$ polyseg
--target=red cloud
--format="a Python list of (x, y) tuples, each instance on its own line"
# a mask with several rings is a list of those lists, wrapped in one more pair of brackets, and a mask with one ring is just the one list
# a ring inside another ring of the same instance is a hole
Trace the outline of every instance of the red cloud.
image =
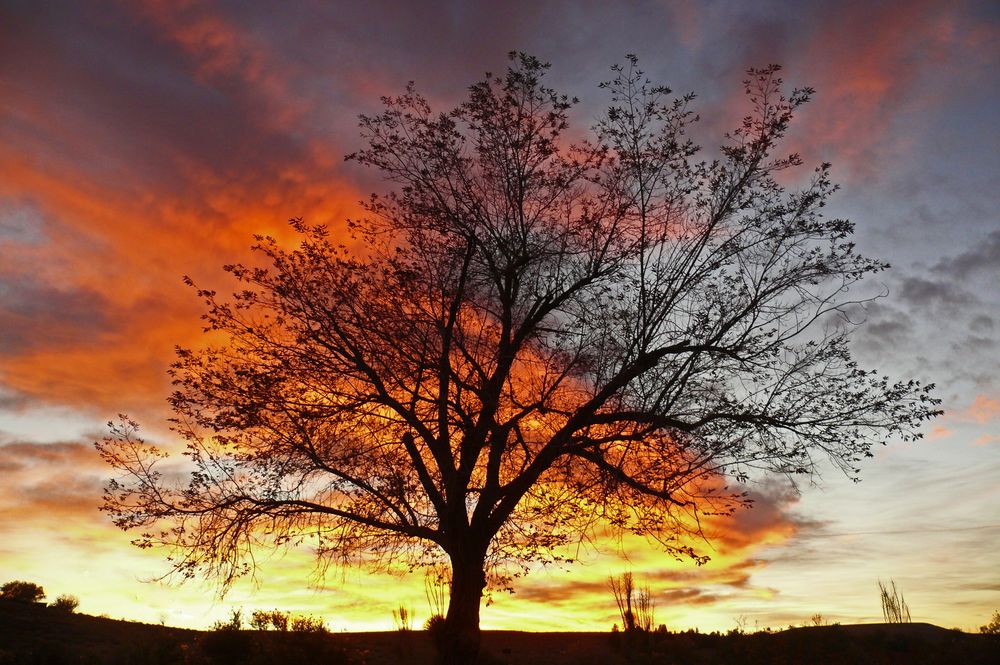
[(935, 77), (961, 78), (972, 63), (983, 62), (991, 50), (995, 54), (1000, 38), (993, 26), (977, 25), (961, 3), (941, 4), (926, 0), (913, 2), (853, 3), (829, 5), (810, 20), (817, 28), (806, 31), (800, 43), (805, 53), (793, 60), (795, 81), (817, 88), (816, 102), (806, 109), (791, 142), (792, 148), (814, 159), (828, 160), (846, 167), (849, 177), (868, 178), (884, 158), (909, 151), (908, 143), (918, 135), (923, 112), (938, 104), (939, 87), (931, 83)]

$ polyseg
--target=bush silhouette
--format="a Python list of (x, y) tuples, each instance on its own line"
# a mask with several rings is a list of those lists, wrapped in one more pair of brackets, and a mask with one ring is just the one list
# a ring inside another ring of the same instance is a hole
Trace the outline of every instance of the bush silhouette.
[(287, 665), (291, 663), (323, 663), (327, 665), (338, 665), (354, 662), (346, 650), (332, 641), (326, 623), (322, 618), (277, 610), (256, 610), (252, 612), (249, 622), (244, 622), (242, 610), (233, 610), (229, 620), (216, 622), (211, 630), (200, 639), (199, 652), (195, 657), (194, 663), (206, 662), (221, 665)]
[(424, 629), (428, 634), (433, 645), (440, 651), (445, 643), (445, 617), (441, 614), (433, 614), (424, 622)]
[(296, 616), (291, 619), (291, 631), (298, 633), (302, 633), (325, 634), (329, 632), (324, 621), (320, 617), (306, 616)]
[(59, 595), (54, 602), (50, 604), (50, 607), (64, 612), (71, 613), (75, 611), (79, 605), (79, 599), (75, 596), (67, 594)]
[(234, 665), (246, 662), (252, 651), (251, 635), (243, 629), (242, 609), (234, 609), (228, 622), (219, 621), (214, 624), (211, 631), (204, 635), (200, 644), (201, 650), (208, 660), (219, 665)]
[(287, 632), (289, 627), (290, 613), (283, 612), (277, 609), (271, 611), (259, 610), (255, 610), (252, 614), (250, 624), (253, 629), (261, 631), (271, 629), (281, 632)]
[(991, 621), (985, 625), (980, 627), (980, 633), (985, 634), (1000, 635), (1000, 611), (996, 611), (993, 615)]
[(21, 602), (40, 602), (44, 599), (46, 594), (41, 586), (30, 582), (16, 580), (4, 584), (0, 589), (0, 598), (7, 600), (11, 600)]

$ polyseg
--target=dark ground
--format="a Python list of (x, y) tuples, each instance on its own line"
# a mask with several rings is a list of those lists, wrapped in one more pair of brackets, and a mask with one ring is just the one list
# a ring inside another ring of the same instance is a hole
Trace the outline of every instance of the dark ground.
[[(694, 633), (636, 635), (613, 635), (606, 633), (533, 633), (494, 630), (483, 634), (487, 665), (681, 665), (722, 664), (949, 664), (1000, 665), (1000, 636), (971, 635), (926, 624), (864, 625), (799, 628), (773, 633), (719, 635)], [(425, 632), (338, 633), (314, 634), (241, 631), (202, 632), (60, 612), (42, 605), (0, 601), (0, 665), (209, 665), (235, 663), (242, 665), (302, 665), (313, 663), (328, 665), (432, 665), (434, 650)]]

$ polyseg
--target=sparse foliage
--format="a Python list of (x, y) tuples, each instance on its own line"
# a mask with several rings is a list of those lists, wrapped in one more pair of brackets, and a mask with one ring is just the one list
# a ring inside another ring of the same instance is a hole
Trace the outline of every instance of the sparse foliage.
[(291, 631), (297, 633), (317, 633), (319, 634), (328, 633), (329, 631), (324, 620), (320, 618), (307, 615), (292, 616), (290, 623)]
[(75, 612), (79, 605), (79, 599), (75, 596), (67, 594), (59, 595), (54, 602), (50, 604), (52, 608), (69, 613)]
[(235, 608), (232, 609), (228, 620), (218, 620), (212, 625), (211, 630), (216, 631), (240, 631), (244, 629), (242, 608)]
[(691, 545), (703, 517), (747, 506), (746, 492), (729, 484), (757, 473), (810, 474), (825, 457), (853, 476), (874, 442), (913, 437), (938, 404), (916, 381), (895, 383), (854, 363), (849, 345), (856, 282), (886, 266), (854, 252), (851, 222), (823, 217), (823, 206), (835, 189), (825, 163), (789, 190), (800, 157), (777, 152), (793, 116), (813, 91), (783, 92), (777, 66), (751, 71), (745, 85), (749, 112), (713, 158), (700, 162), (688, 135), (693, 99), (648, 82), (631, 56), (605, 85), (612, 104), (588, 140), (572, 142), (567, 132), (573, 100), (543, 85), (547, 64), (516, 53), (509, 70), (473, 85), (465, 103), (439, 114), (411, 87), (360, 123), (367, 146), (349, 158), (382, 173), (395, 189), (367, 200), (367, 216), (349, 223), (357, 253), (333, 240), (328, 230), (293, 221), (303, 241), (296, 250), (262, 236), (255, 247), (265, 264), (226, 267), (243, 286), (229, 299), (204, 288), (206, 331), (225, 342), (199, 350), (181, 349), (173, 366), (175, 429), (186, 441), (193, 472), (187, 487), (172, 487), (161, 467), (164, 453), (140, 440), (136, 424), (124, 417), (98, 449), (124, 475), (107, 487), (104, 508), (145, 547), (164, 544), (175, 548), (174, 566), (182, 575), (212, 575), (224, 586), (253, 569), (253, 549), (262, 544), (291, 545), (311, 538), (322, 566), (362, 556), (374, 565), (421, 566), (447, 562), (452, 571), (445, 630), (448, 662), (472, 662), (479, 648), (479, 604), (485, 589), (504, 589), (534, 561), (564, 561), (568, 545), (604, 532), (646, 534), (678, 558), (708, 559)]
[(648, 586), (637, 588), (631, 572), (626, 572), (617, 577), (613, 576), (609, 578), (609, 586), (618, 608), (625, 632), (639, 631), (648, 632), (652, 631), (655, 620), (655, 602)]
[(451, 588), (451, 578), (448, 569), (443, 566), (437, 566), (425, 571), (424, 582), (424, 589), (430, 615), (424, 624), (424, 630), (428, 632), (435, 648), (441, 653), (445, 647), (445, 620)]
[(285, 612), (275, 609), (270, 611), (260, 610), (256, 610), (251, 614), (250, 626), (256, 630), (273, 630), (281, 632), (287, 632), (289, 628), (290, 613)]
[(444, 566), (426, 570), (424, 578), (424, 589), (429, 611), (431, 617), (437, 616), (444, 617), (447, 612), (448, 600), (450, 595), (451, 583), (449, 571)]
[(820, 613), (816, 613), (810, 617), (810, 621), (812, 625), (817, 627), (827, 625), (829, 624), (829, 620)]
[(0, 599), (22, 602), (41, 602), (45, 597), (45, 593), (43, 587), (37, 584), (25, 581), (17, 580), (5, 583), (0, 589)]
[(284, 633), (290, 631), (300, 633), (324, 633), (329, 632), (324, 621), (320, 618), (307, 615), (298, 615), (276, 609), (271, 611), (261, 610), (256, 610), (252, 612), (249, 624), (252, 629), (259, 631), (271, 630)]
[(995, 611), (990, 622), (980, 627), (980, 633), (995, 635), (1000, 635), (1000, 611)]
[(260, 610), (256, 610), (252, 612), (250, 623), (251, 629), (261, 631), (271, 629), (271, 612)]
[(878, 585), (884, 619), (886, 623), (907, 623), (911, 622), (911, 618), (910, 611), (902, 593), (897, 588), (895, 582), (891, 579), (889, 585), (884, 584), (881, 580), (878, 580)]

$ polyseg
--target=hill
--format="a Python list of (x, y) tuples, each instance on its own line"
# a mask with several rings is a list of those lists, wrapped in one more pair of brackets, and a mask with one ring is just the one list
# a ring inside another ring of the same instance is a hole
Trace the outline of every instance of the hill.
[[(489, 665), (706, 665), (718, 663), (775, 664), (951, 664), (994, 665), (1000, 662), (1000, 640), (995, 636), (971, 635), (926, 624), (869, 624), (799, 628), (774, 633), (738, 634), (703, 634), (694, 632), (633, 635), (598, 633), (532, 633), (512, 631), (485, 631), (484, 647)], [(224, 665), (230, 663), (251, 665), (322, 663), (326, 665), (431, 665), (434, 661), (432, 643), (424, 632), (328, 633), (261, 633), (253, 631), (196, 631), (61, 612), (41, 605), (0, 601), (0, 665)]]

